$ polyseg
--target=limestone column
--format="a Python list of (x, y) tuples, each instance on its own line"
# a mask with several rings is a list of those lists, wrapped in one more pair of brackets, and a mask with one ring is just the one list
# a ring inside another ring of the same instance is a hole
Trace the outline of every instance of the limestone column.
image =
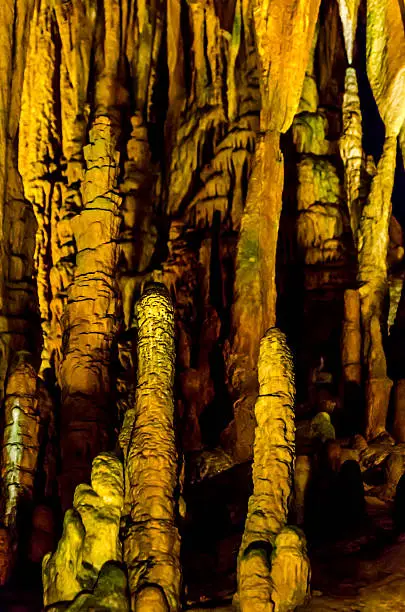
[(69, 508), (76, 484), (88, 480), (91, 460), (108, 445), (109, 426), (112, 418), (110, 393), (110, 371), (111, 345), (117, 329), (118, 305), (118, 289), (116, 281), (117, 245), (120, 221), (119, 210), (121, 199), (116, 190), (119, 167), (119, 154), (116, 150), (116, 133), (108, 117), (99, 116), (95, 120), (89, 136), (90, 142), (84, 149), (87, 168), (82, 186), (84, 209), (70, 221), (77, 247), (76, 266), (74, 278), (68, 290), (68, 298), (64, 318), (64, 327), (67, 331), (64, 357), (60, 373), (62, 398), (61, 419), (61, 433), (62, 471), (60, 486), (63, 508)]
[(254, 432), (253, 406), (257, 392), (257, 376), (256, 369), (260, 340), (266, 329), (276, 324), (275, 306), (276, 302), (275, 267), (279, 219), (281, 211), (284, 174), (283, 158), (279, 145), (280, 133), (288, 130), (298, 107), (315, 30), (320, 1), (301, 2), (276, 0), (270, 3), (256, 0), (253, 4), (253, 18), (257, 44), (262, 105), (260, 120), (260, 132), (257, 139), (256, 152), (249, 184), (246, 204), (242, 216), (240, 233), (237, 250), (230, 349), (227, 356), (227, 367), (231, 393), (235, 400), (234, 411), (236, 430), (236, 441), (235, 454), (240, 461), (251, 456)]

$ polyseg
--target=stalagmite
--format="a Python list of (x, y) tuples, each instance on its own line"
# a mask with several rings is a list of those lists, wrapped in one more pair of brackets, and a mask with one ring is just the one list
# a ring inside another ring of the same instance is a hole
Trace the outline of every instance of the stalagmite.
[(295, 451), (294, 432), (294, 409), (295, 391), (292, 358), (284, 334), (276, 328), (270, 328), (261, 341), (258, 369), (259, 381), (259, 394), (255, 407), (257, 426), (255, 433), (253, 473), (253, 493), (249, 500), (248, 514), (238, 560), (238, 593), (241, 612), (253, 610), (274, 611), (287, 611), (304, 602), (308, 593), (310, 569), (306, 551), (305, 538), (299, 530), (287, 527), (288, 513), (292, 494)]
[(181, 578), (180, 561), (180, 540), (175, 521), (175, 491), (177, 484), (177, 453), (175, 444), (173, 391), (174, 373), (174, 324), (173, 309), (168, 292), (163, 285), (151, 284), (145, 290), (136, 307), (138, 326), (138, 378), (134, 410), (127, 411), (120, 439), (125, 456), (126, 484), (126, 502), (130, 507), (129, 525), (124, 544), (124, 555), (128, 570), (132, 608), (138, 612), (145, 612), (152, 609), (157, 612), (179, 611)]
[[(63, 532), (56, 551), (45, 555), (42, 562), (42, 572), (45, 606), (69, 602), (78, 597), (77, 603), (87, 603), (87, 607), (73, 606), (68, 610), (83, 609), (107, 609), (121, 611), (129, 610), (126, 594), (126, 581), (122, 571), (117, 564), (122, 560), (122, 549), (119, 537), (120, 523), (123, 506), (123, 472), (122, 465), (116, 457), (108, 453), (103, 453), (94, 458), (91, 474), (91, 485), (80, 484), (76, 489), (72, 508), (65, 513)], [(107, 582), (107, 588), (100, 588), (100, 580)], [(88, 594), (94, 589), (93, 598)], [(80, 596), (81, 591), (86, 592)]]
[(7, 382), (5, 400), (5, 421), (2, 457), (2, 472), (4, 513), (3, 517), (4, 523), (12, 533), (12, 539), (16, 538), (17, 518), (23, 504), (27, 504), (32, 500), (39, 448), (39, 436), (40, 418), (36, 398), (37, 374), (26, 353), (20, 351), (11, 367)]
[(312, 155), (303, 155), (298, 165), (298, 186), (297, 195), (298, 205), (297, 238), (298, 244), (303, 253), (304, 262), (308, 265), (316, 265), (322, 263), (329, 263), (341, 260), (344, 254), (344, 249), (342, 240), (344, 229), (344, 211), (341, 205), (341, 188), (336, 168), (329, 160), (322, 157), (317, 158)]
[(118, 254), (117, 240), (120, 222), (119, 209), (121, 199), (116, 190), (119, 154), (116, 150), (116, 134), (110, 120), (106, 117), (97, 117), (90, 132), (90, 143), (84, 150), (87, 168), (82, 188), (85, 205), (81, 212), (71, 222), (77, 248), (76, 265), (74, 279), (68, 289), (68, 301), (65, 313), (65, 326), (68, 331), (63, 363), (61, 367), (62, 407), (61, 421), (62, 429), (61, 449), (62, 453), (62, 472), (60, 483), (64, 509), (69, 507), (75, 486), (88, 477), (90, 460), (107, 446), (111, 418), (109, 360), (112, 341), (117, 329), (117, 288), (115, 279)]

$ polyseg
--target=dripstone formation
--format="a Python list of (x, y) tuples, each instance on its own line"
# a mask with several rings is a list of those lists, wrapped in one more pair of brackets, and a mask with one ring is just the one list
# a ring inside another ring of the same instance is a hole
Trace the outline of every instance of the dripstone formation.
[(404, 478), (405, 468), (405, 244), (405, 8), (400, 0), (1, 0), (0, 17), (0, 609), (15, 611), (98, 610), (171, 612), (208, 609), (247, 612), (289, 612), (295, 610), (405, 610)]

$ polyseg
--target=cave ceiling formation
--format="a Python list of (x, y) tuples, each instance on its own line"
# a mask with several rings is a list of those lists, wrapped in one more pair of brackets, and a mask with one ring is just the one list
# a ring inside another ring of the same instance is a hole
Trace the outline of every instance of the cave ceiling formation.
[(220, 611), (261, 612), (360, 610), (375, 612), (405, 610), (405, 169), (405, 6), (403, 0), (0, 0), (0, 401), (1, 405), (0, 560), (0, 609), (12, 612), (112, 610), (134, 612)]

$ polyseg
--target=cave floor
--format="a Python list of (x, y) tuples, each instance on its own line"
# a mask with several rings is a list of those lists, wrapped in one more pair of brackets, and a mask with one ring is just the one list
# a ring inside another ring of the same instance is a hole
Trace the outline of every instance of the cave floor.
[[(391, 517), (392, 511), (390, 504), (370, 495), (366, 497), (367, 518), (355, 533), (348, 533), (346, 537), (338, 540), (320, 541), (310, 548), (312, 575), (312, 598), (308, 605), (298, 608), (299, 612), (312, 611), (326, 612), (331, 611), (354, 612), (359, 611), (376, 612), (405, 611), (405, 535), (395, 536)], [(211, 610), (218, 612), (226, 612), (232, 609), (232, 592), (236, 585), (236, 568), (229, 564), (230, 555), (235, 559), (241, 535), (235, 532), (222, 541), (218, 542), (217, 562), (214, 566), (206, 597), (196, 597), (199, 601), (189, 601), (185, 609), (200, 612)], [(7, 588), (0, 595), (0, 612), (34, 612), (41, 609), (37, 594)], [(203, 574), (201, 570), (208, 561), (214, 561), (206, 551), (207, 559), (203, 559), (200, 552), (194, 557), (192, 570), (188, 575), (189, 580), (188, 591), (201, 591)], [(233, 470), (240, 484), (245, 471), (248, 476), (248, 470)], [(201, 491), (206, 497), (207, 489), (205, 484)], [(213, 501), (206, 498), (206, 502)]]
[[(405, 609), (405, 535), (397, 537), (393, 532), (391, 504), (372, 496), (366, 496), (367, 517), (356, 533), (349, 533), (346, 538), (333, 541), (318, 542), (310, 551), (312, 571), (312, 598), (308, 605), (298, 608), (299, 612), (315, 610), (321, 612), (335, 611), (350, 612), (364, 611), (371, 612), (397, 612)], [(196, 612), (211, 610), (218, 612), (225, 612), (231, 609), (232, 605), (228, 594), (228, 601), (219, 606), (209, 602), (192, 605), (186, 609)]]
[(405, 609), (405, 536), (394, 536), (390, 503), (382, 501), (376, 497), (366, 496), (367, 518), (357, 533), (333, 543), (321, 544), (311, 551), (312, 579), (311, 583), (313, 596), (309, 604), (298, 609), (303, 612), (307, 610), (354, 612), (360, 611), (379, 612), (400, 611)]

